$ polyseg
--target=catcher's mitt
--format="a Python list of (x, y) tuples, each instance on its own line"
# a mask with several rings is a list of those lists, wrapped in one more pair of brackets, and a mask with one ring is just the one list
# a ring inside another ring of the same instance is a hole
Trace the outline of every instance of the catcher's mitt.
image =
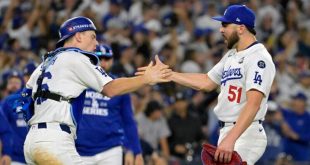
[(246, 165), (247, 163), (242, 161), (242, 160), (239, 154), (235, 151), (233, 151), (232, 157), (230, 163), (220, 163), (215, 161), (214, 158), (215, 153), (217, 148), (215, 146), (208, 144), (203, 144), (203, 147), (201, 155), (202, 163), (205, 165)]

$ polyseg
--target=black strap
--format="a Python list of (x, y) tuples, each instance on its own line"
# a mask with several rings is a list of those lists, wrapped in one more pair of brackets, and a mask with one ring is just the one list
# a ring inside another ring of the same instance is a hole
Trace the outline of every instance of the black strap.
[[(232, 123), (232, 124), (236, 124), (236, 122), (226, 122), (218, 120), (220, 121), (218, 122), (219, 124), (220, 129), (221, 128), (225, 127), (225, 124)], [(262, 124), (263, 121), (262, 120), (258, 120), (259, 124)], [(256, 120), (254, 121), (252, 122), (254, 122), (258, 121)]]
[(77, 48), (69, 47), (70, 48), (66, 48), (60, 47), (62, 48), (59, 48), (54, 51), (45, 54), (43, 59), (44, 61), (42, 67), (42, 71), (38, 79), (37, 80), (37, 86), (38, 84), (37, 90), (34, 96), (34, 98), (35, 102), (38, 97), (39, 97), (51, 99), (57, 101), (66, 101), (70, 102), (73, 100), (71, 99), (67, 99), (57, 94), (52, 93), (48, 91), (42, 90), (42, 85), (46, 70), (49, 66), (48, 64), (52, 57), (57, 55), (58, 54), (63, 51), (73, 51), (81, 53), (89, 57), (94, 65), (97, 65), (99, 60), (97, 56), (94, 53), (81, 50)]
[(71, 101), (57, 94), (51, 93), (48, 91), (42, 90), (42, 85), (44, 77), (45, 72), (48, 66), (49, 59), (56, 55), (65, 49), (62, 48), (60, 49), (58, 49), (52, 52), (50, 52), (44, 55), (44, 61), (42, 67), (42, 71), (38, 79), (37, 80), (37, 86), (38, 84), (37, 90), (34, 96), (34, 98), (35, 102), (38, 97), (39, 97), (51, 99), (57, 101), (63, 101), (61, 100), (67, 101)]
[(52, 93), (48, 91), (43, 91), (35, 93), (34, 97), (35, 99), (39, 97), (44, 98), (51, 99), (57, 101), (65, 101), (69, 102), (69, 103), (73, 101), (73, 99), (68, 99), (60, 95), (53, 93)]

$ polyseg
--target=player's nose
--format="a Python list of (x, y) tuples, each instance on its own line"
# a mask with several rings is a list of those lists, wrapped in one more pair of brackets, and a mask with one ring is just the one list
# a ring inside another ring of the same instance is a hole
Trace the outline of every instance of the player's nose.
[(223, 33), (224, 33), (224, 29), (225, 31), (224, 27), (220, 27), (220, 32)]

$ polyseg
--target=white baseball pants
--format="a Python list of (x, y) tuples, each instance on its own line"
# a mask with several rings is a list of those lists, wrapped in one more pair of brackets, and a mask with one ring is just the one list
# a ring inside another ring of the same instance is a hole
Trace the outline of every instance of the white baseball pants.
[[(248, 165), (254, 165), (254, 164), (263, 154), (266, 148), (267, 142), (267, 138), (263, 127), (261, 123), (260, 125), (257, 120), (251, 124), (237, 140), (234, 147), (234, 150), (238, 152), (241, 157), (243, 161), (246, 161)], [(220, 129), (220, 136), (218, 141), (218, 145), (223, 140), (231, 129), (233, 128), (234, 124), (230, 124)]]
[(61, 130), (59, 123), (47, 123), (47, 128), (40, 128), (36, 125), (32, 125), (27, 135), (24, 145), (24, 153), (26, 161), (28, 165), (42, 165), (40, 164), (48, 165), (81, 165), (84, 163), (76, 150), (73, 135)]

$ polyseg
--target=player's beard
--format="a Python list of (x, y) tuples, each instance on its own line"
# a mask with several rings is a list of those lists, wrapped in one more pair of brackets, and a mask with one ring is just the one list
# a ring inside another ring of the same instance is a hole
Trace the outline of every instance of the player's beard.
[(227, 47), (228, 49), (232, 49), (236, 44), (239, 40), (240, 39), (236, 31), (234, 31), (231, 35), (231, 36), (227, 38)]

